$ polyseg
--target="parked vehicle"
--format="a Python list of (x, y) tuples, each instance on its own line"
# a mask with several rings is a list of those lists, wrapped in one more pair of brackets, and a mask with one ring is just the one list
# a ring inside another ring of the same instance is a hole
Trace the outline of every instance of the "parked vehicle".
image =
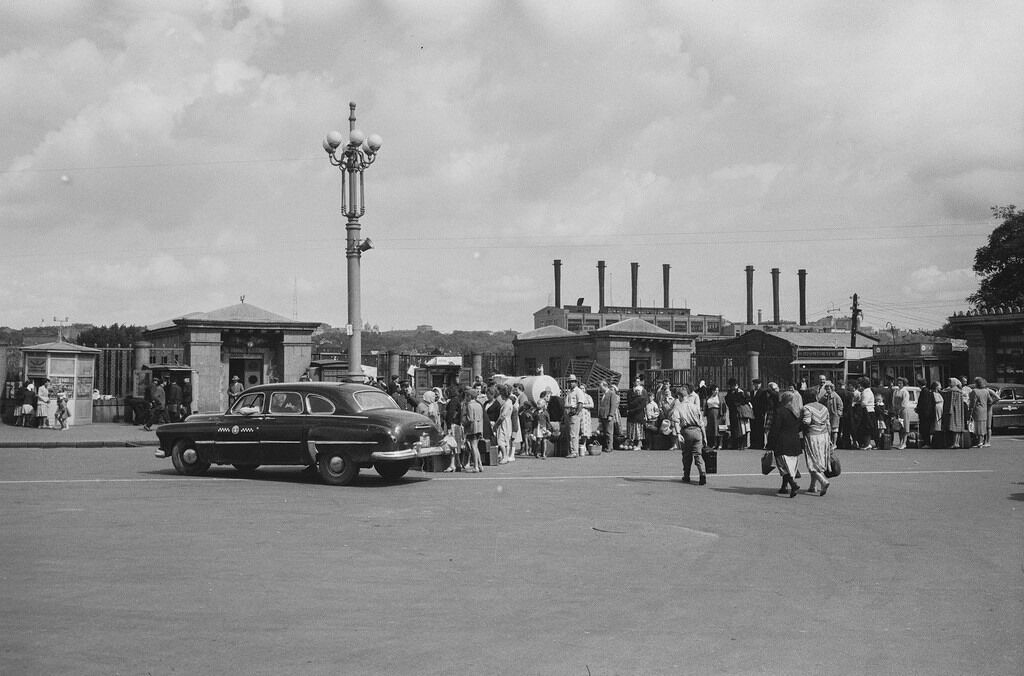
[(997, 392), (998, 398), (992, 409), (992, 432), (995, 433), (1007, 431), (1011, 429), (1024, 427), (1024, 384), (989, 383), (989, 387)]
[(324, 382), (259, 384), (242, 392), (229, 410), (220, 414), (193, 414), (186, 421), (159, 426), (156, 432), (160, 443), (156, 458), (170, 457), (176, 470), (185, 475), (203, 474), (212, 465), (232, 465), (241, 472), (249, 473), (262, 465), (302, 465), (316, 468), (324, 482), (334, 485), (352, 484), (361, 468), (373, 467), (385, 479), (394, 481), (404, 476), (415, 459), (446, 453), (440, 430), (425, 416), (400, 409), (387, 394), (372, 386)]

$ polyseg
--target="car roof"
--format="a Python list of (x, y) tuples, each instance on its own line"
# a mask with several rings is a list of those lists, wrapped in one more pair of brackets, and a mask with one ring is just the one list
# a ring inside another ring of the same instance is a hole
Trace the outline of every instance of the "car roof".
[(383, 392), (379, 388), (369, 385), (354, 383), (326, 382), (317, 381), (295, 381), (289, 382), (266, 383), (249, 387), (245, 391), (250, 392), (285, 389), (308, 392), (331, 393), (354, 393), (362, 391)]

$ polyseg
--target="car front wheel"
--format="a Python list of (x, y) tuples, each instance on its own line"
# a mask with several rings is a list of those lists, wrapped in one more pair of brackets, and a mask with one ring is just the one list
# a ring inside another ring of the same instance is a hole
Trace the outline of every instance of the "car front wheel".
[(392, 482), (400, 480), (410, 470), (410, 463), (407, 461), (399, 461), (397, 462), (379, 462), (374, 464), (374, 468), (381, 477), (387, 481)]
[(334, 453), (323, 453), (318, 458), (318, 468), (320, 475), (324, 482), (333, 485), (348, 485), (355, 481), (359, 471), (359, 467), (342, 454)]
[(209, 470), (210, 464), (201, 460), (194, 446), (190, 441), (182, 439), (177, 441), (173, 447), (171, 456), (174, 467), (180, 474), (187, 475), (199, 475)]

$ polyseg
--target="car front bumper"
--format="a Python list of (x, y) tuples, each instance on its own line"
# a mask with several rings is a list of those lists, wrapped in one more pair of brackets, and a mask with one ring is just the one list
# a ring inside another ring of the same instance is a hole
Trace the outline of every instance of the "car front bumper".
[(412, 448), (389, 451), (376, 451), (371, 453), (370, 457), (372, 461), (394, 461), (409, 460), (426, 457), (440, 455), (444, 455), (448, 453), (447, 449), (441, 446), (417, 446)]

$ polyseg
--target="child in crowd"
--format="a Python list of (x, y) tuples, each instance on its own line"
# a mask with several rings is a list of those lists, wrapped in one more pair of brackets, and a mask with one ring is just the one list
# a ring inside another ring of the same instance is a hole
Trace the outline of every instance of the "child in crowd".
[(67, 430), (68, 428), (67, 420), (69, 419), (70, 415), (68, 408), (66, 395), (62, 394), (58, 396), (57, 409), (55, 416), (55, 420), (58, 424), (58, 429), (62, 431)]

